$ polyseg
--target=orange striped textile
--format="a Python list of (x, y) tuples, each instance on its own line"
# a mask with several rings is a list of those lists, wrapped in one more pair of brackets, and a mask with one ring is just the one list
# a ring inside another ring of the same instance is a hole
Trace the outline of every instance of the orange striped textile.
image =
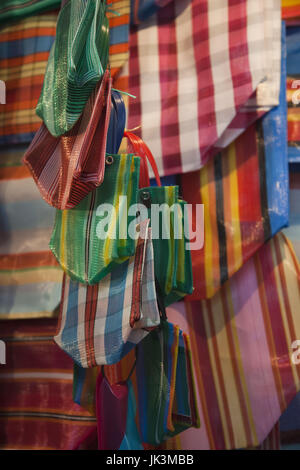
[(279, 419), (281, 415), (300, 389), (300, 366), (293, 358), (293, 353), (297, 352), (293, 345), (294, 340), (300, 340), (300, 319), (299, 315), (300, 295), (300, 265), (289, 241), (281, 232), (258, 251), (221, 289), (212, 299), (207, 300), (175, 304), (167, 309), (169, 321), (176, 323), (190, 336), (198, 395), (201, 428), (188, 430), (165, 444), (167, 449), (227, 449), (252, 447), (257, 446), (263, 442)]
[(293, 18), (298, 17), (300, 16), (300, 0), (282, 0), (282, 18), (285, 19), (289, 19)]

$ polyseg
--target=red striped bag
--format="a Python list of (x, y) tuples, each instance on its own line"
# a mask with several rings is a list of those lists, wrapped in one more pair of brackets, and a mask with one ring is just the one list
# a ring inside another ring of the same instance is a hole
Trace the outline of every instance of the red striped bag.
[(61, 210), (73, 208), (91, 191), (102, 183), (104, 176), (106, 143), (111, 107), (111, 82), (110, 73), (107, 69), (99, 86), (92, 94), (86, 105), (81, 117), (72, 129), (61, 137), (53, 137), (43, 123), (25, 154), (23, 161), (29, 168), (43, 198), (47, 203)]

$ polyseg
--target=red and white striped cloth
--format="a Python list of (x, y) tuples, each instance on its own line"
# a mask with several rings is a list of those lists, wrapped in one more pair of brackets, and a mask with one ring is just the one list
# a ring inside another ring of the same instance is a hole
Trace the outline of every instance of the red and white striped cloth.
[(132, 27), (130, 36), (129, 91), (138, 98), (130, 101), (128, 121), (128, 128), (141, 127), (141, 136), (156, 157), (160, 175), (165, 175), (192, 171), (201, 168), (214, 153), (228, 145), (254, 121), (265, 112), (278, 104), (280, 79), (281, 39), (281, 0), (182, 0), (170, 2), (147, 21), (138, 26)]

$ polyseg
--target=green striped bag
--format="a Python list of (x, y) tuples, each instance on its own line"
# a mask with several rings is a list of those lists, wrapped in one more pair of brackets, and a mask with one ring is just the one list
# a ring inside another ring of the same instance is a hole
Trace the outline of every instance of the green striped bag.
[[(137, 203), (138, 186), (140, 165), (140, 158), (127, 153), (120, 155), (110, 155), (106, 157), (105, 177), (102, 185), (90, 193), (74, 208), (67, 210), (57, 210), (54, 227), (49, 246), (63, 269), (73, 280), (89, 284), (96, 284), (112, 270), (116, 264), (125, 261), (135, 253), (135, 240), (128, 236), (128, 225), (136, 216), (128, 217), (129, 206)], [(121, 196), (127, 196), (126, 200)]]
[(184, 218), (186, 201), (179, 199), (177, 201), (178, 216), (177, 221), (180, 233), (179, 234), (180, 236), (177, 241), (177, 261), (175, 281), (173, 285), (172, 290), (165, 298), (165, 307), (179, 300), (186, 295), (193, 293), (193, 283), (192, 264), (190, 251), (186, 249), (186, 244), (188, 241), (184, 228)]
[(108, 63), (109, 45), (109, 26), (106, 14), (106, 3), (99, 0), (73, 0), (67, 2), (62, 8), (58, 18), (55, 41), (50, 52), (41, 95), (36, 110), (38, 116), (42, 118), (49, 131), (53, 136), (58, 137), (71, 129), (80, 116), (91, 93), (105, 72)]
[[(139, 189), (139, 202), (148, 207), (148, 217), (150, 218), (153, 238), (154, 262), (155, 276), (160, 288), (165, 307), (177, 301), (186, 295), (193, 293), (193, 282), (191, 258), (191, 252), (187, 250), (185, 245), (187, 241), (184, 229), (184, 207), (186, 202), (178, 198), (178, 186), (165, 186), (160, 187), (150, 187)], [(153, 219), (154, 214), (153, 209), (154, 204), (167, 206), (166, 212), (160, 211), (158, 215)]]
[[(187, 226), (187, 213), (184, 209), (186, 202), (180, 199), (178, 195), (178, 186), (161, 186), (161, 183), (154, 157), (148, 147), (142, 139), (131, 132), (126, 131), (124, 135), (129, 140), (129, 148), (133, 150), (136, 155), (140, 156), (141, 160), (141, 168), (139, 198), (139, 202), (147, 207), (148, 211), (142, 216), (150, 219), (151, 223), (154, 254), (154, 263), (156, 280), (159, 286), (161, 296), (165, 306), (177, 301), (186, 295), (193, 293), (193, 282), (191, 256), (190, 250), (186, 249), (187, 240), (184, 228), (184, 215)], [(156, 179), (157, 187), (150, 187), (149, 173), (148, 168), (148, 161), (151, 166)], [(165, 206), (167, 210), (156, 215), (153, 210), (155, 204), (161, 207)]]

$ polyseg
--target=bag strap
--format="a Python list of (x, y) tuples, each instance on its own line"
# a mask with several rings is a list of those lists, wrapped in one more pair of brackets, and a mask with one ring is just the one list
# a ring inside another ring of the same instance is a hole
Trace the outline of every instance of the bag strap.
[(141, 158), (140, 179), (140, 188), (149, 187), (150, 183), (148, 165), (147, 161), (149, 162), (152, 168), (158, 186), (161, 186), (161, 182), (156, 163), (154, 157), (149, 148), (142, 139), (138, 136), (129, 131), (125, 131), (124, 135), (129, 141), (133, 149), (135, 154)]
[(111, 95), (111, 112), (109, 125), (107, 137), (107, 141), (106, 152), (110, 154), (117, 154), (123, 137), (125, 127), (126, 117), (125, 105), (122, 97), (121, 93), (116, 90), (112, 90)]

